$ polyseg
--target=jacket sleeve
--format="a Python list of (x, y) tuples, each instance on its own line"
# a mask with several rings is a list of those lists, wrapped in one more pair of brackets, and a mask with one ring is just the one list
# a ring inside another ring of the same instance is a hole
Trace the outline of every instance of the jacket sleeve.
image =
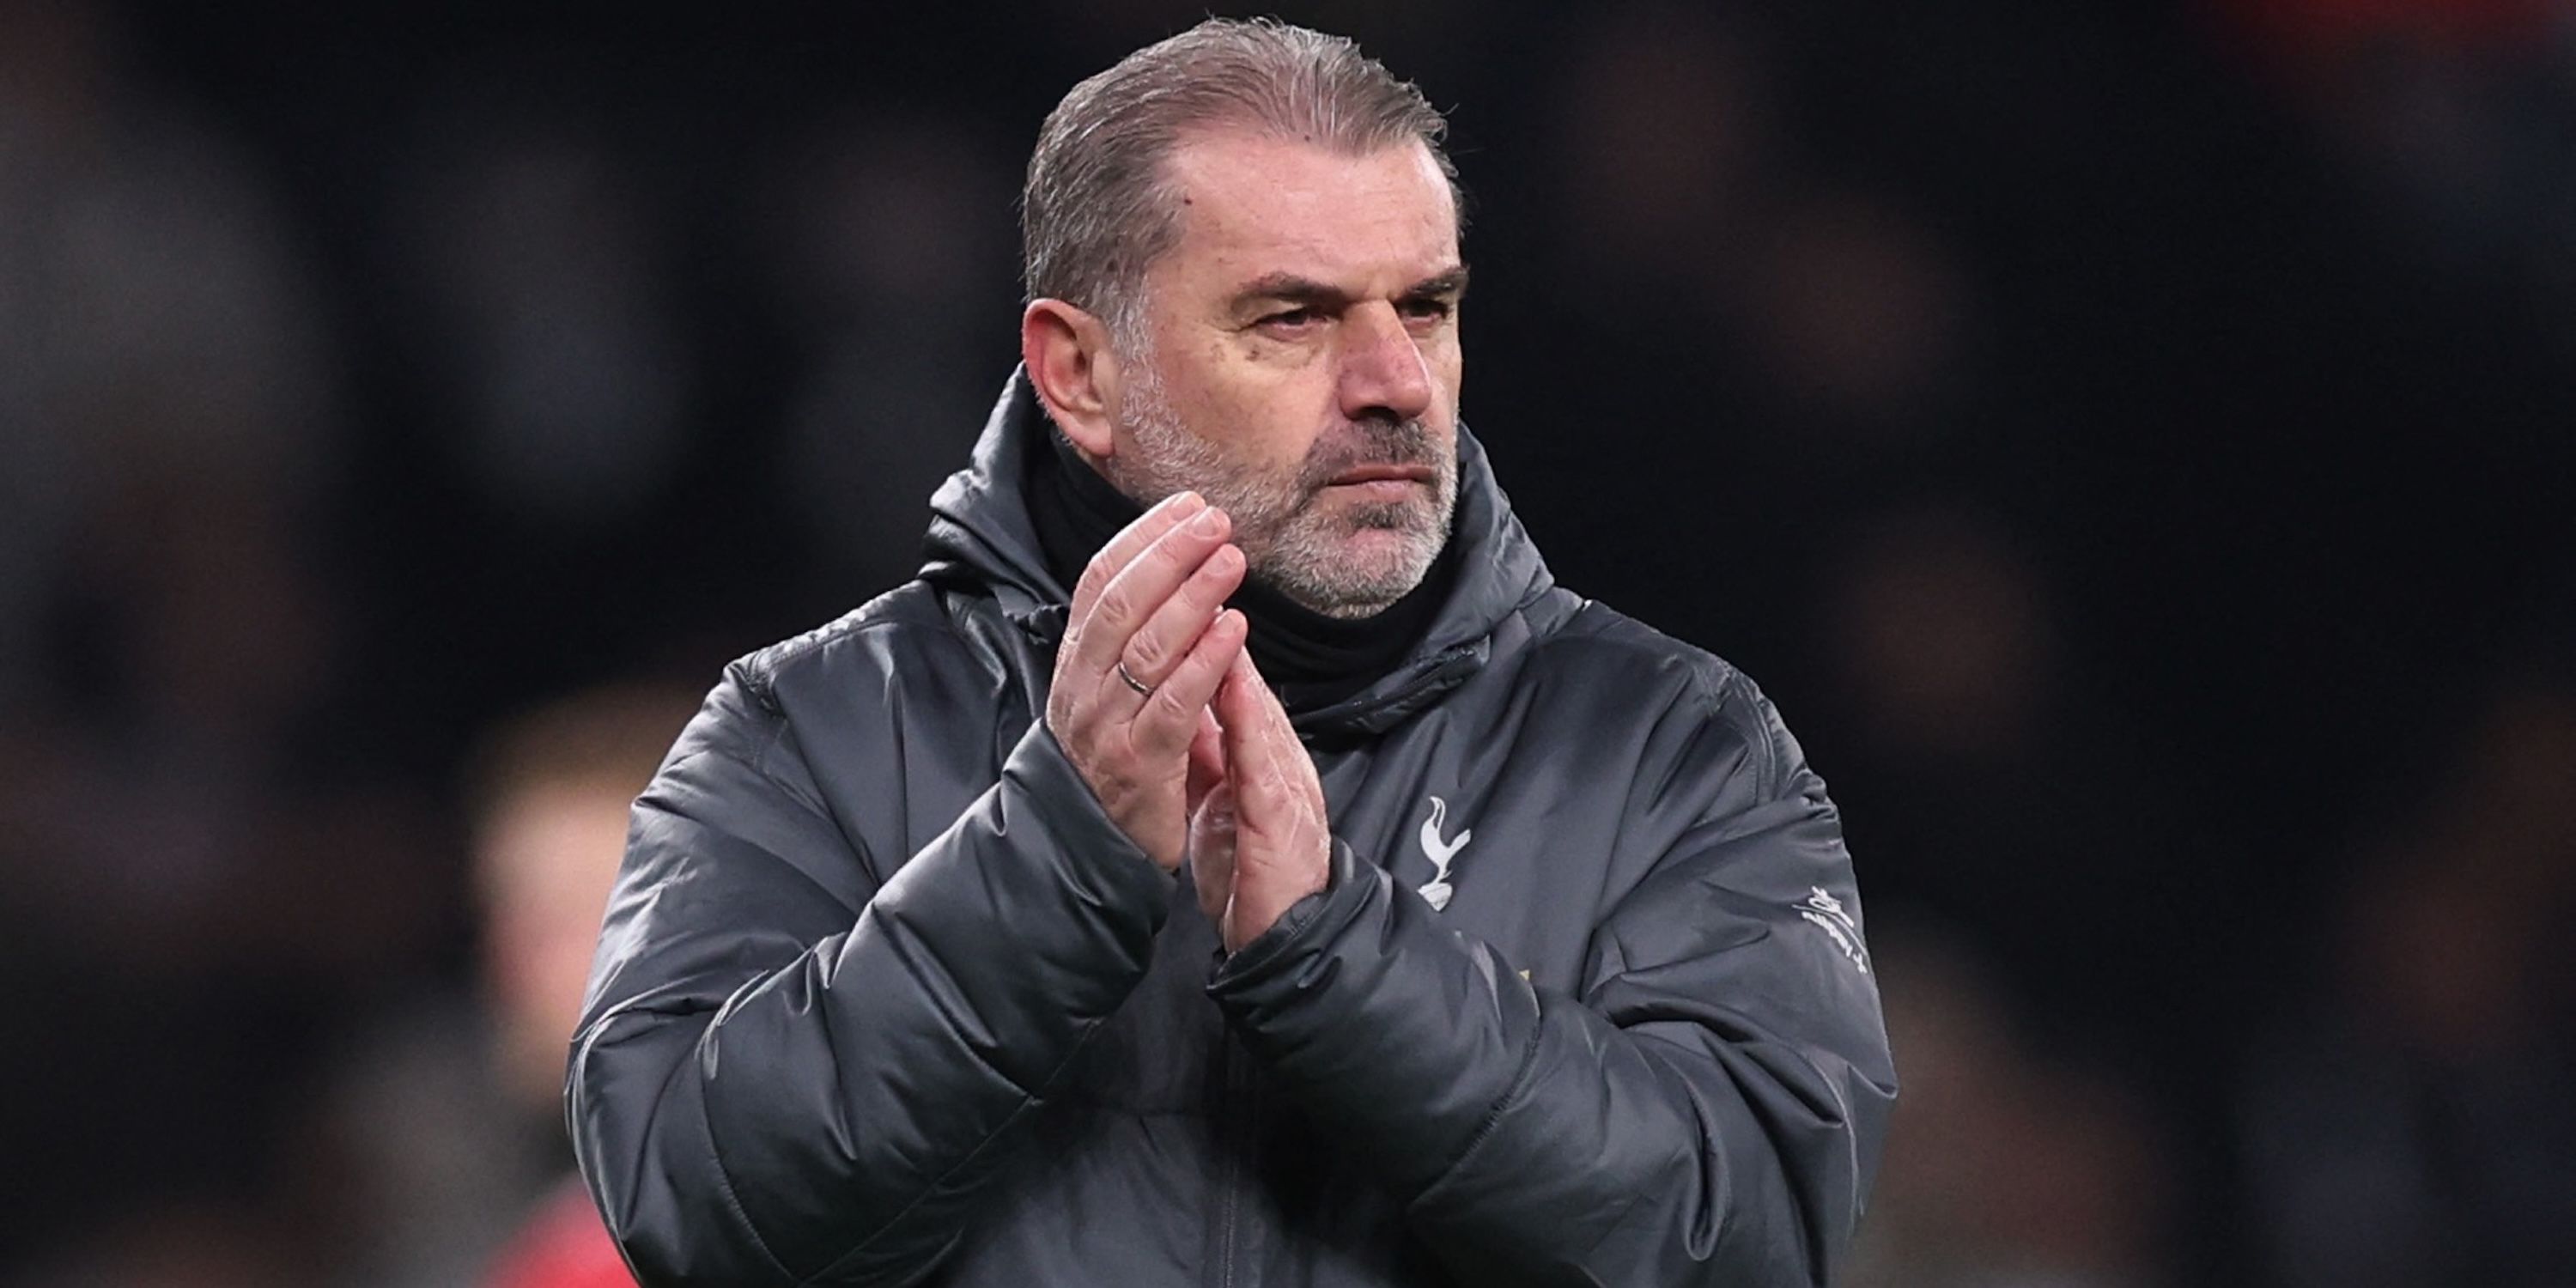
[(1220, 967), (1209, 991), (1293, 1098), (1362, 1148), (1408, 1203), (1408, 1224), (1464, 1282), (1487, 1284), (1824, 1285), (1851, 1237), (1872, 1178), (1896, 1087), (1837, 813), (1767, 701), (1737, 676), (1694, 734), (1672, 781), (1641, 789), (1632, 811), (1681, 811), (1658, 861), (1596, 926), (1578, 993), (1532, 986), (1490, 946), (1447, 928), (1425, 901), (1337, 846), (1335, 882)]
[(572, 1057), (566, 1096), (578, 1159), (613, 1234), (644, 1284), (903, 1284), (924, 1276), (957, 1242), (972, 1197), (1005, 1163), (1012, 1126), (1142, 976), (1174, 884), (1109, 822), (1040, 721), (1010, 752), (997, 784), (882, 882), (823, 805), (786, 720), (751, 694), (738, 671), (714, 695), (637, 804)]

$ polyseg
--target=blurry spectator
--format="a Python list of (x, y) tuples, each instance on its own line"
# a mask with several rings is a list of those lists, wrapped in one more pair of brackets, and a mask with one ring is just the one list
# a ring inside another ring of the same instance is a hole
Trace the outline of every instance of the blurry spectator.
[(360, 1229), (374, 1232), (347, 1282), (394, 1287), (488, 1282), (496, 1288), (575, 1288), (630, 1281), (587, 1196), (574, 1181), (560, 1103), (567, 1051), (608, 891), (624, 848), (627, 809), (696, 705), (683, 693), (618, 687), (581, 694), (511, 723), (491, 738), (478, 758), (471, 790), (481, 1006), (431, 1005), (361, 1052), (338, 1104), (339, 1131), (356, 1155), (370, 1209), (351, 1214)]
[(1992, 759), (2039, 740), (2060, 687), (2061, 645), (2036, 573), (1992, 521), (1959, 507), (1937, 506), (1880, 518), (1845, 556), (1829, 622), (1820, 635), (1837, 643), (1843, 690), (1857, 709), (1852, 724), (1892, 753), (1924, 762)]
[(1834, 565), (1824, 620), (1810, 633), (1836, 643), (1822, 709), (1839, 752), (1832, 780), (1852, 815), (1853, 843), (1888, 901), (1931, 908), (2027, 975), (2032, 1005), (2054, 1025), (2053, 1042), (2102, 1042), (2149, 1032), (2177, 1038), (2201, 970), (2174, 970), (2168, 955), (2200, 926), (2184, 893), (2217, 859), (2182, 826), (2126, 721), (2107, 707), (2097, 685), (2077, 684), (2051, 592), (2017, 541), (1994, 519), (1953, 502), (1902, 508), (1860, 528)]
[(2464, 272), (2518, 286), (2527, 300), (2554, 314), (2561, 361), (2576, 354), (2576, 166), (2576, 22), (2566, 4), (2545, 0), (2226, 0), (2230, 40), (2273, 76), (2356, 171), (2362, 193), (2398, 214), (2420, 250), (2417, 258), (2453, 282)]
[(2430, 801), (2385, 844), (2341, 907), (2324, 981), (2326, 997), (2300, 1004), (2254, 1053), (2238, 1105), (2244, 1162), (2270, 1268), (2289, 1288), (2560, 1288), (2576, 1265), (2576, 955), (2567, 928), (2576, 915), (2576, 690), (2561, 681), (2525, 681), (2496, 693)]
[(1566, 233), (1558, 248), (1569, 258), (1568, 277), (1590, 284), (1568, 301), (1577, 307), (1618, 306), (1658, 313), (1690, 310), (1710, 291), (1739, 288), (1766, 253), (1758, 232), (1768, 202), (1776, 197), (1777, 141), (1770, 136), (1769, 96), (1746, 10), (1730, 8), (1722, 19), (1710, 7), (1632, 3), (1598, 11), (1574, 32), (1563, 66), (1563, 108), (1555, 114), (1556, 192)]
[(261, 175), (233, 140), (131, 77), (115, 23), (101, 7), (76, 0), (14, 0), (0, 7), (0, 714), (33, 700), (64, 697), (35, 671), (45, 597), (57, 587), (71, 553), (134, 515), (119, 490), (209, 490), (260, 508), (280, 505), (329, 475), (334, 380), (321, 340), (325, 327), (302, 255)]
[(1011, 360), (1012, 334), (990, 322), (1016, 298), (1008, 239), (1013, 177), (973, 135), (949, 123), (842, 115), (788, 153), (769, 179), (762, 204), (778, 216), (752, 222), (760, 243), (745, 253), (767, 261), (773, 293), (801, 373), (786, 410), (787, 437), (776, 483), (832, 557), (836, 597), (882, 590), (912, 575), (918, 565), (918, 502), (954, 469), (990, 402), (980, 389), (986, 374)]
[(588, 691), (506, 725), (485, 747), (474, 784), (474, 874), (481, 921), (480, 972), (486, 1003), (496, 1023), (500, 1070), (512, 1100), (544, 1119), (559, 1119), (566, 1058), (609, 891), (624, 851), (628, 809), (696, 707), (695, 695), (649, 688)]
[(1777, 124), (1767, 69), (1776, 65), (1750, 12), (1643, 3), (1601, 11), (1579, 30), (1554, 120), (1563, 233), (1557, 245), (1578, 311), (1613, 310), (1596, 321), (1631, 330), (1647, 319), (1682, 325), (1703, 358), (1720, 335), (1741, 349), (1784, 423), (1806, 430), (1751, 444), (1767, 469), (1809, 468), (1820, 459), (1846, 471), (1869, 452), (1818, 437), (1816, 429), (1858, 439), (1872, 452), (1891, 429), (1924, 432), (1938, 427), (1957, 376), (1969, 310), (1967, 283), (1938, 239), (1896, 206), (1802, 174), (1811, 166)]
[(334, 589), (312, 542), (319, 498), (338, 480), (337, 368), (305, 249), (254, 156), (207, 114), (144, 78), (114, 12), (79, 0), (25, 0), (0, 6), (0, 764), (0, 970), (22, 994), (0, 1057), (0, 1154), (46, 1161), (45, 1180), (0, 1208), (0, 1260), (45, 1245), (80, 1264), (83, 1243), (183, 1248), (217, 1220), (195, 1196), (252, 1192), (267, 1178), (296, 1068), (334, 1012), (421, 948), (440, 905), (428, 891), (413, 799), (321, 747), (339, 673)]
[(303, 1281), (312, 1245), (309, 1233), (290, 1228), (252, 1200), (238, 1197), (227, 1199), (181, 1199), (147, 1204), (118, 1218), (88, 1242), (52, 1257), (12, 1283), (18, 1288), (271, 1288)]
[[(1795, 17), (1771, 9), (1634, 3), (1568, 12), (1545, 107), (1536, 113), (1555, 219), (1531, 258), (1548, 275), (1539, 314), (1516, 320), (1553, 338), (1542, 359), (1488, 366), (1468, 392), (1470, 421), (1498, 409), (1497, 451), (1516, 454), (1533, 523), (1561, 514), (1576, 524), (1559, 572), (1613, 603), (1674, 601), (1676, 634), (1726, 645), (1792, 700), (1818, 676), (1806, 636), (1785, 624), (1805, 617), (1826, 577), (1827, 542), (1883, 496), (1958, 455), (1977, 378), (1978, 292), (1947, 238), (1894, 195), (1827, 163), (1796, 111)], [(1565, 498), (1618, 496), (1619, 537), (1589, 528), (1605, 511)], [(1759, 550), (1757, 558), (1709, 560), (1708, 550)]]
[(549, 69), (538, 75), (477, 77), (432, 98), (418, 131), (428, 144), (402, 173), (398, 204), (402, 276), (419, 306), (415, 326), (435, 385), (457, 400), (439, 438), (457, 452), (470, 478), (509, 512), (557, 525), (599, 524), (628, 514), (669, 484), (688, 442), (683, 417), (695, 392), (697, 355), (684, 341), (662, 214), (608, 129), (558, 100), (578, 93), (579, 70)]
[(1793, 202), (1780, 211), (1776, 231), (1764, 239), (1756, 288), (1737, 305), (1738, 326), (1750, 333), (1787, 398), (1821, 412), (1820, 425), (1857, 439), (1859, 451), (1809, 439), (1799, 445), (1809, 452), (1859, 457), (1883, 450), (1898, 433), (1928, 434), (1941, 427), (1958, 380), (1969, 321), (1966, 282), (1935, 238), (1890, 206), (1845, 193)]
[(268, 951), (231, 937), (240, 886), (257, 886), (272, 849), (266, 797), (295, 728), (331, 672), (328, 597), (303, 546), (304, 499), (329, 478), (331, 381), (302, 264), (262, 178), (231, 141), (132, 79), (111, 18), (79, 0), (10, 4), (0, 50), (0, 462), (0, 737), (45, 731), (54, 779), (26, 805), (53, 863), (0, 864), (0, 911), (84, 929), (88, 944), (120, 942), (121, 966), (202, 965), (210, 937), (241, 951)]
[(1906, 1072), (1905, 1095), (1892, 1122), (1888, 1151), (1847, 1288), (2135, 1288), (2169, 1280), (2171, 1177), (2152, 1122), (2128, 1090), (2106, 1072), (2052, 1063), (2025, 1042), (2009, 1005), (1962, 944), (1884, 908), (1874, 923), (1874, 952), (1884, 983), (1891, 1043)]

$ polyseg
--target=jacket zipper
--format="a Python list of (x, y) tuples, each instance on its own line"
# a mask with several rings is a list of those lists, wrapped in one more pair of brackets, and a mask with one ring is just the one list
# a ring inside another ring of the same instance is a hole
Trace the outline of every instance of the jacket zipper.
[(1236, 1225), (1238, 1206), (1235, 1188), (1238, 1183), (1234, 1167), (1230, 1163), (1221, 1202), (1219, 1255), (1217, 1263), (1218, 1288), (1233, 1288), (1235, 1280), (1234, 1270)]
[(1251, 1283), (1252, 1275), (1237, 1276), (1241, 1198), (1258, 1138), (1258, 1091), (1232, 1034), (1221, 1037), (1219, 1051), (1221, 1093), (1219, 1111), (1225, 1119), (1220, 1133), (1234, 1147), (1227, 1151), (1219, 1182), (1218, 1253), (1214, 1266), (1213, 1288), (1237, 1288), (1238, 1283)]

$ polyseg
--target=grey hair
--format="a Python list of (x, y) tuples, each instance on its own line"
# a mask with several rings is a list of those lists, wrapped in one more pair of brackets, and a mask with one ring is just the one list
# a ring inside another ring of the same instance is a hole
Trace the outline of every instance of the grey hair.
[(1164, 162), (1188, 131), (1231, 127), (1306, 140), (1352, 156), (1419, 140), (1457, 191), (1454, 168), (1441, 146), (1446, 121), (1413, 84), (1398, 80), (1349, 40), (1273, 20), (1210, 19), (1141, 50), (1076, 85), (1046, 118), (1030, 162), (1022, 198), (1023, 276), (1028, 299), (1059, 298), (1104, 319), (1123, 347), (1140, 335), (1144, 273), (1179, 237), (1178, 201), (1166, 182)]

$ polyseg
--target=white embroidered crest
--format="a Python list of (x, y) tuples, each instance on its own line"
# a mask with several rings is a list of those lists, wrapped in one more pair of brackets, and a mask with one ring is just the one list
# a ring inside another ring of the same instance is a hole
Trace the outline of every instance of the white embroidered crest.
[(1444, 840), (1439, 833), (1446, 821), (1447, 807), (1442, 797), (1429, 796), (1430, 812), (1419, 831), (1417, 840), (1436, 869), (1433, 879), (1419, 888), (1419, 892), (1435, 910), (1444, 910), (1455, 890), (1449, 879), (1451, 863), (1472, 838), (1472, 829), (1462, 830), (1454, 840)]

